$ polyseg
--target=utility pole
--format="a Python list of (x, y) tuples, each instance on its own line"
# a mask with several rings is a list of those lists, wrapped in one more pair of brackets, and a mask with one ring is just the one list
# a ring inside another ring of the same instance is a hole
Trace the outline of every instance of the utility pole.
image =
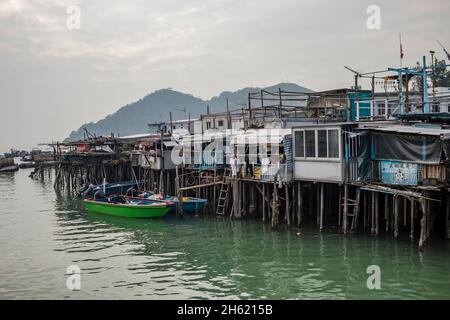
[(426, 63), (426, 57), (424, 54), (423, 59), (422, 77), (423, 79), (423, 107), (424, 113), (429, 113), (430, 111), (429, 99), (428, 94), (427, 74), (426, 71), (427, 68)]
[[(362, 76), (360, 74), (360, 73), (346, 66), (343, 67), (354, 73), (355, 91), (355, 107), (356, 119), (358, 122), (360, 113), (359, 107), (358, 88), (358, 77)], [(350, 111), (350, 117), (351, 115), (351, 109)], [(351, 106), (348, 107), (351, 108)]]
[[(431, 60), (432, 62), (431, 64), (432, 70), (433, 75), (435, 71), (435, 62), (434, 57), (435, 51), (431, 50), (430, 49)], [(434, 101), (435, 93), (435, 82), (433, 78), (434, 77), (431, 77), (432, 81), (432, 93), (433, 99)]]

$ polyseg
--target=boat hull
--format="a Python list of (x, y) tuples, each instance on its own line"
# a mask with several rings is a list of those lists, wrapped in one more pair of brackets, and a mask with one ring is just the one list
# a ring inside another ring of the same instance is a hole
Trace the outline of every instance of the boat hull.
[(170, 208), (163, 204), (159, 205), (140, 205), (118, 204), (103, 202), (98, 201), (90, 199), (84, 200), (84, 204), (88, 212), (92, 212), (104, 214), (114, 216), (132, 218), (162, 218), (169, 212)]
[[(207, 202), (207, 199), (190, 198), (187, 200), (183, 200), (182, 203), (183, 212), (190, 214), (201, 213), (204, 208)], [(176, 198), (175, 198), (169, 197), (171, 198), (166, 198), (166, 200), (174, 201), (174, 204), (170, 206), (170, 210), (171, 212), (175, 212), (177, 211), (177, 207), (179, 203)]]
[(0, 169), (0, 173), (3, 172), (14, 172), (19, 170), (19, 166), (17, 165), (12, 166), (4, 167)]

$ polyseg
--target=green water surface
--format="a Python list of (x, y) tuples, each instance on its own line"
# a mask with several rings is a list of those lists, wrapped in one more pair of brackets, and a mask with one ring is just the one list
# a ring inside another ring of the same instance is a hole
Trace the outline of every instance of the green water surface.
[[(64, 192), (55, 192), (51, 183), (28, 178), (30, 169), (0, 176), (0, 299), (30, 298), (35, 299), (55, 298), (60, 299), (80, 298), (85, 299), (116, 298), (179, 299), (369, 299), (450, 299), (450, 243), (444, 240), (434, 239), (423, 254), (418, 251), (416, 242), (412, 243), (406, 238), (395, 241), (389, 236), (373, 237), (366, 235), (355, 235), (345, 238), (331, 227), (321, 234), (315, 226), (303, 229), (304, 237), (297, 237), (297, 230), (283, 227), (278, 231), (272, 231), (268, 225), (255, 220), (233, 221), (227, 218), (203, 217), (190, 217), (181, 219), (171, 216), (161, 220), (150, 220), (119, 218), (86, 213), (80, 199)], [(66, 285), (66, 268), (76, 264), (81, 270), (81, 291), (70, 291)], [(379, 265), (381, 272), (381, 290), (367, 289), (367, 268), (371, 265)]]

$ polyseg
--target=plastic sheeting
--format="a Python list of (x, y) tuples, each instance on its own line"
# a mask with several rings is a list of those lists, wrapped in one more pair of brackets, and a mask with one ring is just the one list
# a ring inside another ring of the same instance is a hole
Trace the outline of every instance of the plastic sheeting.
[(370, 137), (371, 135), (371, 159), (376, 160), (393, 160), (417, 163), (437, 164), (440, 162), (442, 154), (442, 146), (439, 136), (410, 135), (404, 135), (389, 133), (371, 132)]

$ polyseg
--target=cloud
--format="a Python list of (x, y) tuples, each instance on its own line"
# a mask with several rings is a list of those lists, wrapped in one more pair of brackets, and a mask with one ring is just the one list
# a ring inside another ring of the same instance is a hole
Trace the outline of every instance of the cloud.
[[(0, 126), (0, 142), (14, 127), (14, 121), (23, 124), (23, 140), (28, 139), (29, 131), (43, 132), (34, 124), (47, 121), (47, 114), (65, 116), (68, 123), (51, 122), (58, 127), (53, 136), (64, 136), (63, 128), (69, 131), (81, 123), (102, 117), (120, 106), (162, 87), (172, 87), (206, 99), (225, 90), (233, 90), (248, 86), (263, 86), (289, 80), (316, 90), (327, 89), (352, 85), (353, 78), (342, 66), (349, 65), (361, 71), (377, 70), (398, 64), (398, 33), (402, 33), (406, 64), (413, 64), (433, 48), (442, 58), (442, 50), (437, 46), (436, 38), (444, 43), (448, 37), (450, 6), (449, 0), (432, 0), (428, 1), (356, 0), (329, 1), (321, 0), (282, 0), (276, 1), (244, 0), (2, 0), (0, 4), (0, 105), (13, 107), (1, 109)], [(372, 31), (366, 28), (366, 7), (372, 4), (381, 6), (382, 30)], [(69, 5), (78, 5), (81, 10), (81, 30), (67, 30), (66, 23), (68, 16), (66, 10)], [(23, 119), (22, 114), (35, 111), (33, 119)]]

